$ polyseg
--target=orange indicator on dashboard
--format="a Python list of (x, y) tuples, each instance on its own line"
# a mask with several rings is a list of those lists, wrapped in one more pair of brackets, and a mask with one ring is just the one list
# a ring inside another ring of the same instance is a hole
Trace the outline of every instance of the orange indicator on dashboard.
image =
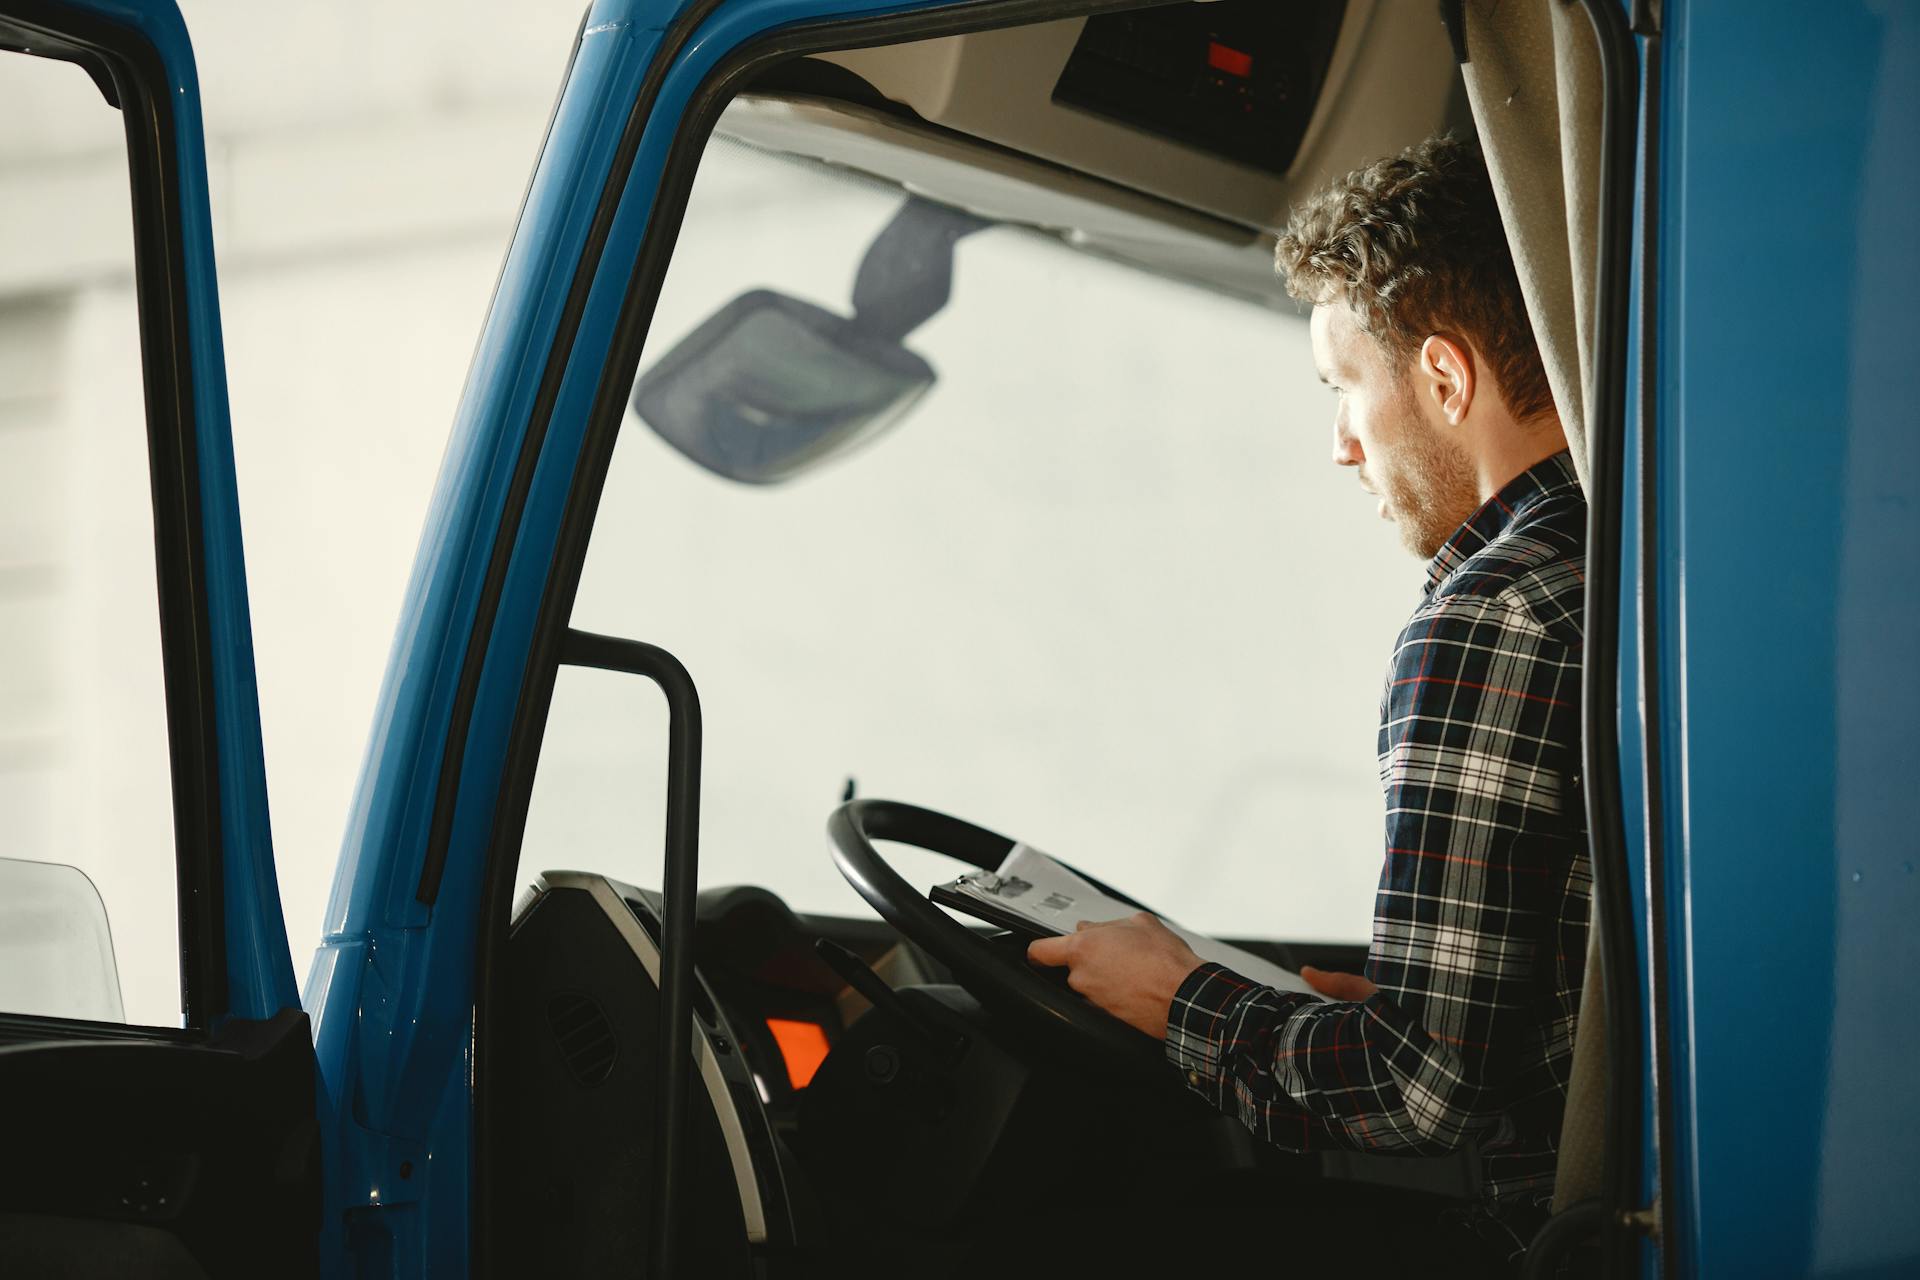
[(787, 1019), (767, 1018), (766, 1023), (773, 1035), (785, 1063), (792, 1088), (805, 1089), (829, 1051), (829, 1045), (824, 1029), (815, 1023)]
[(1241, 78), (1251, 77), (1253, 59), (1250, 54), (1216, 42), (1208, 42), (1208, 62), (1210, 67), (1218, 71)]

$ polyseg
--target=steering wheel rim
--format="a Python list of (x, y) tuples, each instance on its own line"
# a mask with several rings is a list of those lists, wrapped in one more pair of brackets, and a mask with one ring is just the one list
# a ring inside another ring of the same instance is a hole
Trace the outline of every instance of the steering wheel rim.
[[(830, 815), (827, 826), (836, 867), (859, 895), (902, 935), (942, 962), (985, 1004), (1006, 1008), (1038, 1027), (1071, 1036), (1105, 1064), (1124, 1070), (1151, 1070), (1165, 1066), (1159, 1043), (990, 945), (984, 937), (954, 920), (889, 866), (872, 842), (887, 839), (951, 857), (995, 871), (1016, 841), (950, 815), (896, 801), (865, 799), (846, 802)], [(1076, 871), (1109, 895), (1138, 907), (1137, 902)]]

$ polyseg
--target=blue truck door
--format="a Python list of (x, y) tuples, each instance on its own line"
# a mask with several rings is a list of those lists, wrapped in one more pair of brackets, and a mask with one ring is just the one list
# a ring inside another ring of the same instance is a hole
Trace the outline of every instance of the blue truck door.
[(1654, 999), (1672, 1073), (1662, 1081), (1669, 1180), (1662, 1212), (1669, 1275), (1911, 1276), (1920, 1271), (1920, 1151), (1910, 1139), (1920, 1121), (1913, 1079), (1920, 1034), (1911, 976), (1920, 955), (1920, 873), (1913, 834), (1915, 563), (1920, 544), (1911, 312), (1920, 274), (1912, 214), (1920, 189), (1920, 10), (1910, 3), (1777, 6), (1759, 23), (1749, 7), (1685, 0), (1663, 6), (1665, 69), (1659, 92), (1660, 197), (1651, 227), (1658, 267), (1652, 464), (1659, 522), (1641, 596), (1658, 612), (1650, 661), (1665, 806), (1650, 810), (1665, 858), (1651, 867), (1668, 907)]
[(366, 1267), (401, 1258), (433, 1274), (461, 1275), (488, 1267), (487, 1218), (516, 1209), (488, 1203), (475, 1164), (476, 1132), (492, 1109), (538, 1101), (490, 1097), (474, 1046), (484, 1036), (487, 943), (511, 910), (518, 829), (507, 819), (516, 756), (536, 751), (575, 578), (560, 568), (583, 543), (597, 497), (704, 133), (741, 72), (822, 41), (822, 48), (1044, 16), (1048, 7), (1006, 0), (598, 0), (588, 9), (467, 380), (406, 596), (335, 878), (324, 933), (304, 987), (338, 1160), (328, 1179), (327, 1234), (345, 1242), (348, 1265)]
[[(148, 690), (156, 715), (150, 779), (173, 829), (149, 832), (158, 859), (170, 839), (177, 867), (158, 881), (177, 883), (177, 943), (147, 957), (120, 947), (119, 975), (137, 964), (167, 992), (169, 963), (178, 956), (178, 1015), (144, 1016), (110, 987), (104, 1002), (67, 1007), (13, 984), (0, 1014), (0, 1106), (5, 1106), (6, 1158), (0, 1165), (0, 1271), (7, 1274), (296, 1275), (317, 1274), (320, 1170), (314, 1061), (307, 1018), (299, 1007), (274, 877), (209, 218), (205, 158), (195, 67), (184, 23), (172, 1), (8, 0), (0, 4), (0, 70), (71, 72), (125, 143), (125, 179), (132, 198), (129, 346), (137, 344), (141, 372), (126, 439), (106, 461), (134, 476), (133, 508), (121, 511), (127, 547), (157, 590), (158, 626), (142, 604), (143, 624), (157, 635)], [(0, 872), (88, 883), (58, 843), (32, 848), (8, 814), (9, 857)], [(32, 944), (37, 926), (22, 895), (0, 887), (10, 964)], [(127, 689), (126, 671), (91, 671), (81, 677)], [(47, 806), (15, 787), (7, 803)], [(151, 526), (136, 507), (144, 489), (152, 498)], [(68, 633), (55, 642), (84, 650), (87, 637)], [(31, 116), (0, 121), (0, 129), (30, 128)], [(151, 905), (163, 924), (175, 915), (162, 900)]]

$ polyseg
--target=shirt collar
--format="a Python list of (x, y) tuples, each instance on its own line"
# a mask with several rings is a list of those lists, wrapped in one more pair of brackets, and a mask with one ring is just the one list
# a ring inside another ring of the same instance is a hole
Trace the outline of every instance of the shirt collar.
[(1496, 539), (1531, 507), (1550, 496), (1570, 489), (1579, 493), (1579, 483), (1570, 452), (1563, 450), (1540, 462), (1511, 480), (1456, 531), (1428, 562), (1426, 590), (1428, 595), (1469, 558)]

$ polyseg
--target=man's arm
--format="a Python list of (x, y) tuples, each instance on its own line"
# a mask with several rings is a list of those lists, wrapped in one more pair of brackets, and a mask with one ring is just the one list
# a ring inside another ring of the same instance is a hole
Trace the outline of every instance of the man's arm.
[[(1149, 970), (1164, 1006), (1168, 1058), (1187, 1072), (1189, 1086), (1278, 1145), (1304, 1150), (1331, 1138), (1339, 1145), (1429, 1152), (1456, 1149), (1493, 1123), (1506, 1059), (1540, 991), (1535, 972), (1560, 873), (1575, 849), (1561, 833), (1569, 750), (1578, 740), (1579, 655), (1500, 601), (1453, 597), (1421, 611), (1402, 634), (1392, 667), (1382, 726), (1382, 755), (1387, 794), (1386, 852), (1366, 977), (1327, 975), (1379, 988), (1321, 989), (1361, 998), (1326, 1003), (1257, 986), (1215, 964), (1196, 965), (1167, 993), (1164, 976), (1173, 956)], [(1088, 972), (1075, 962), (1073, 983), (1103, 1005), (1119, 998), (1100, 958), (1119, 947), (1060, 939), (1085, 955)]]
[[(1143, 911), (1125, 919), (1103, 922), (1081, 922), (1075, 934), (1037, 939), (1029, 945), (1028, 958), (1040, 965), (1069, 968), (1069, 987), (1147, 1035), (1164, 1040), (1168, 1033), (1168, 1014), (1176, 992), (1202, 962), (1183, 939), (1151, 914)], [(1359, 975), (1322, 971), (1308, 966), (1300, 974), (1319, 993), (1333, 1000), (1364, 1000), (1378, 989), (1371, 981)]]

